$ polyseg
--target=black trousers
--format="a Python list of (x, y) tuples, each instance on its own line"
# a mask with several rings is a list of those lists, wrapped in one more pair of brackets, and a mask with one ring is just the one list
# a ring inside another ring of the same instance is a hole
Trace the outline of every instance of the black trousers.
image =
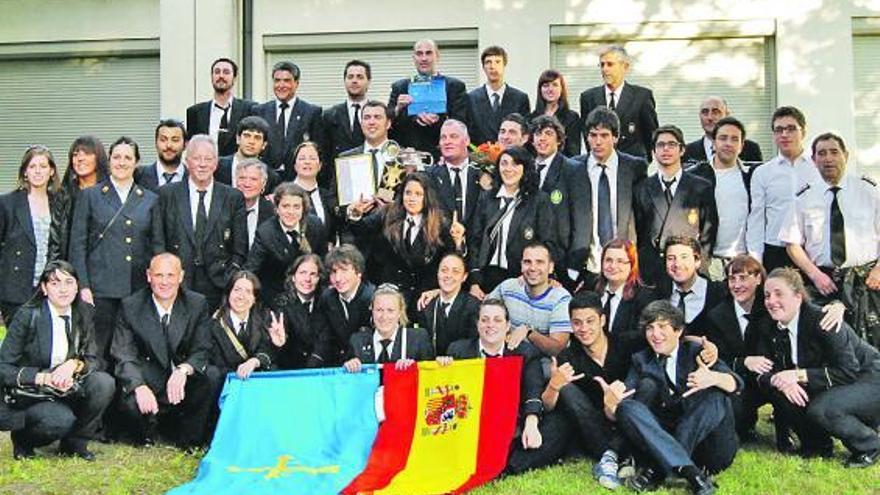
[(113, 367), (110, 354), (110, 346), (115, 328), (118, 312), (121, 305), (121, 299), (113, 298), (94, 298), (95, 305), (94, 320), (96, 347), (96, 351), (97, 355), (100, 360), (104, 370), (111, 371)]
[(880, 423), (880, 372), (870, 372), (862, 375), (855, 383), (833, 387), (811, 401), (807, 409), (807, 415), (810, 420), (838, 439), (853, 453), (863, 453), (880, 449), (880, 441), (876, 429)]
[(71, 396), (60, 400), (40, 402), (25, 409), (25, 428), (11, 432), (14, 444), (30, 447), (39, 447), (60, 439), (74, 446), (84, 446), (86, 442), (94, 437), (104, 411), (112, 401), (115, 390), (115, 381), (109, 374), (95, 370), (84, 379), (80, 390)]
[[(822, 427), (807, 414), (807, 408), (798, 406), (792, 403), (780, 392), (773, 387), (767, 393), (774, 410), (774, 416), (776, 428), (790, 428), (797, 436), (800, 441), (802, 452), (806, 454), (821, 453), (831, 453), (833, 449), (832, 439), (826, 430)], [(816, 397), (810, 397), (810, 406), (814, 401), (819, 399), (824, 393)]]
[[(668, 475), (676, 468), (692, 465), (703, 467), (714, 473), (720, 472), (732, 463), (738, 448), (733, 415), (727, 395), (714, 387), (696, 393), (680, 401), (674, 410), (654, 410), (660, 407), (657, 401), (645, 402), (629, 398), (619, 404), (616, 414), (619, 428), (628, 440), (636, 456), (657, 466)], [(657, 386), (653, 380), (641, 380), (637, 388)], [(654, 403), (654, 408), (648, 406)]]
[(568, 442), (572, 433), (572, 428), (564, 415), (557, 411), (552, 411), (544, 413), (539, 422), (539, 428), (542, 438), (542, 446), (536, 449), (523, 449), (521, 435), (523, 429), (519, 428), (512, 442), (505, 474), (518, 474), (530, 470), (548, 466), (558, 461), (568, 451)]
[(776, 246), (768, 244), (764, 244), (764, 250), (762, 263), (768, 275), (774, 268), (789, 267), (793, 267), (795, 266), (788, 254), (785, 247)]
[(602, 407), (594, 404), (582, 390), (574, 385), (567, 385), (560, 390), (556, 409), (562, 412), (575, 430), (576, 436), (572, 441), (578, 441), (580, 449), (592, 458), (598, 460), (606, 450), (612, 449), (620, 456), (624, 455), (624, 442), (614, 424), (606, 418)]
[(136, 430), (136, 435), (143, 439), (148, 437), (154, 438), (159, 427), (170, 436), (173, 442), (182, 447), (201, 446), (206, 443), (206, 431), (211, 409), (215, 403), (215, 394), (213, 389), (215, 382), (212, 378), (200, 373), (196, 373), (187, 377), (184, 400), (174, 406), (167, 401), (167, 392), (164, 386), (159, 390), (153, 390), (159, 406), (159, 412), (155, 415), (144, 415), (139, 411), (134, 391), (122, 398), (121, 407), (123, 415)]
[(758, 409), (764, 404), (768, 403), (769, 399), (765, 393), (757, 387), (757, 384), (752, 381), (747, 380), (745, 386), (740, 394), (733, 394), (729, 396), (735, 420), (736, 431), (740, 438), (753, 434), (758, 418)]

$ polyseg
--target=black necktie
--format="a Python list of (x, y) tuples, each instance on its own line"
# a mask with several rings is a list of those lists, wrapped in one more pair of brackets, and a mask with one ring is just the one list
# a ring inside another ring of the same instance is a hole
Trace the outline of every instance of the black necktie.
[(301, 301), (301, 303), (308, 313), (311, 313), (312, 307), (312, 299), (305, 301)]
[(174, 178), (176, 174), (177, 173), (173, 173), (163, 172), (162, 175), (165, 181), (163, 185), (166, 185), (171, 183)]
[(453, 186), (455, 193), (455, 203), (459, 222), (463, 222), (463, 207), (462, 182), (461, 175), (462, 169), (459, 167), (451, 167), (450, 169), (455, 175), (453, 182)]
[(686, 311), (685, 298), (694, 292), (691, 290), (677, 290), (679, 295), (678, 308), (681, 312), (686, 322)]
[(598, 234), (601, 247), (613, 238), (613, 224), (611, 210), (611, 196), (609, 179), (607, 173), (607, 166), (604, 164), (599, 164), (601, 171), (598, 186)]
[(199, 190), (198, 193), (199, 197), (199, 201), (197, 209), (196, 220), (194, 231), (196, 239), (199, 243), (199, 247), (200, 249), (203, 239), (204, 231), (207, 225), (207, 210), (205, 202), (205, 199), (207, 191), (203, 190)]
[(370, 150), (371, 158), (373, 169), (376, 175), (375, 180), (377, 185), (381, 184), (381, 170), (378, 161), (377, 154), (379, 150), (374, 148)]
[(161, 327), (168, 355), (169, 360), (172, 361), (172, 365), (173, 367), (174, 351), (169, 337), (170, 319), (170, 313), (167, 313), (161, 316)]
[(247, 322), (245, 321), (241, 321), (239, 325), (238, 334), (236, 335), (241, 336), (245, 333)]
[(290, 231), (286, 231), (286, 235), (288, 236), (290, 244), (293, 246), (298, 246), (299, 242), (300, 234), (297, 230), (288, 230)]
[(844, 218), (839, 206), (838, 198), (838, 194), (840, 187), (834, 186), (829, 189), (832, 193), (833, 197), (830, 208), (831, 250), (831, 261), (837, 267), (842, 266), (846, 260), (846, 243), (844, 227)]
[(361, 105), (358, 103), (353, 103), (352, 106), (354, 113), (351, 126), (351, 132), (354, 143), (359, 143), (363, 142), (364, 138), (359, 116), (360, 112)]
[(673, 193), (671, 189), (672, 185), (676, 182), (676, 178), (674, 176), (671, 180), (661, 179), (663, 183), (664, 187), (664, 192), (666, 200), (668, 206), (671, 206), (673, 199)]
[(667, 384), (669, 390), (672, 394), (677, 390), (677, 386), (674, 380), (669, 375), (667, 371), (667, 366), (670, 356), (658, 355), (658, 360)]
[(789, 329), (784, 327), (778, 329), (774, 336), (775, 358), (775, 362), (778, 366), (778, 369), (789, 369), (795, 366), (793, 362), (791, 348), (791, 339)]
[(214, 103), (214, 106), (218, 109), (224, 111), (219, 124), (219, 129), (228, 130), (228, 115), (230, 104), (224, 107)]
[(606, 330), (610, 332), (611, 328), (611, 307), (612, 301), (616, 294), (610, 291), (606, 291), (607, 297), (606, 302), (604, 303), (602, 312), (605, 317), (606, 323)]
[(415, 229), (415, 221), (411, 218), (407, 218), (406, 223), (407, 223), (406, 232), (405, 230), (406, 243), (411, 246), (414, 242), (413, 234)]
[(492, 108), (493, 112), (497, 113), (500, 109), (500, 95), (497, 93), (493, 93), (492, 98)]
[(544, 162), (537, 162), (536, 164), (539, 180), (544, 169), (546, 168), (547, 164)]
[(378, 363), (386, 363), (390, 361), (389, 347), (392, 342), (392, 339), (381, 339), (380, 344), (382, 348), (379, 354)]
[(277, 120), (276, 125), (280, 127), (283, 132), (283, 135), (286, 136), (287, 128), (286, 110), (289, 108), (289, 104), (286, 102), (280, 102), (280, 112)]
[(163, 334), (167, 341), (170, 314), (167, 313), (161, 316), (161, 328), (163, 332)]
[(616, 109), (615, 92), (611, 92), (610, 95), (610, 100), (608, 106), (608, 108), (615, 112)]
[(481, 353), (483, 357), (487, 359), (492, 358), (496, 358), (501, 357), (501, 354), (491, 354), (481, 349)]
[[(70, 347), (75, 347), (74, 339), (71, 333), (71, 323), (69, 315), (58, 315), (64, 322), (64, 326), (65, 334), (68, 340), (69, 346)], [(69, 355), (71, 350), (69, 347), (68, 352)], [(75, 349), (72, 350), (75, 352)]]

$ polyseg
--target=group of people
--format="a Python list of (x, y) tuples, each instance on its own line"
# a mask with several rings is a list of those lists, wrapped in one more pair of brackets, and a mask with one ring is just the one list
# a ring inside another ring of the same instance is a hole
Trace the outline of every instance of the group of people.
[[(0, 348), (0, 429), (11, 431), (15, 459), (34, 457), (34, 449), (60, 439), (60, 451), (91, 460), (87, 440), (104, 436), (151, 446), (161, 435), (186, 449), (204, 445), (210, 437), (226, 373), (246, 379), (255, 371), (342, 366), (355, 373), (367, 362), (408, 366), (416, 361), (523, 356), (522, 407), (507, 471), (513, 473), (548, 465), (576, 450), (596, 460), (592, 473), (602, 486), (651, 490), (671, 475), (687, 479), (695, 494), (714, 493), (711, 476), (731, 464), (741, 441), (754, 441), (758, 407), (772, 403), (777, 449), (807, 456), (831, 456), (834, 436), (851, 451), (847, 466), (870, 467), (880, 456), (880, 328), (879, 319), (880, 193), (873, 178), (848, 175), (845, 141), (831, 132), (818, 135), (807, 149), (805, 116), (795, 107), (780, 106), (769, 120), (779, 154), (767, 162), (720, 96), (706, 97), (698, 113), (705, 135), (688, 144), (676, 125), (658, 125), (653, 93), (624, 79), (630, 63), (623, 47), (609, 46), (598, 57), (604, 83), (580, 94), (582, 117), (569, 108), (564, 76), (553, 69), (541, 73), (534, 112), (525, 93), (504, 83), (507, 52), (493, 45), (480, 55), (487, 83), (468, 92), (462, 82), (439, 72), (440, 51), (432, 40), (420, 40), (412, 48), (416, 75), (394, 82), (389, 103), (368, 98), (370, 64), (353, 59), (343, 70), (347, 101), (325, 111), (298, 98), (299, 67), (282, 61), (272, 69), (275, 99), (260, 105), (233, 97), (236, 63), (223, 57), (210, 66), (214, 98), (188, 108), (187, 123), (163, 119), (155, 128), (156, 163), (140, 164), (139, 144), (123, 136), (106, 148), (91, 135), (74, 140), (63, 176), (51, 152), (41, 145), (28, 148), (20, 164), (18, 190), (0, 196), (0, 307), (8, 332)], [(437, 156), (437, 164), (406, 171), (390, 200), (378, 195), (339, 205), (333, 159), (351, 155), (370, 156), (377, 187), (392, 158), (390, 141)], [(410, 113), (410, 83), (440, 80), (445, 87), (446, 113)], [(469, 146), (497, 141), (498, 157), (470, 153)]]

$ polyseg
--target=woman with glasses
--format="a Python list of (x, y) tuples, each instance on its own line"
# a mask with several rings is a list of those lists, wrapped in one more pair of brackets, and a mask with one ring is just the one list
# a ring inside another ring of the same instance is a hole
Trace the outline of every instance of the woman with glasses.
[(31, 146), (24, 153), (18, 173), (18, 188), (0, 196), (0, 272), (5, 276), (0, 288), (0, 311), (7, 325), (12, 321), (17, 310), (34, 292), (39, 277), (48, 261), (55, 259), (62, 250), (61, 245), (66, 232), (68, 203), (67, 197), (62, 190), (57, 167), (52, 154), (46, 146)]
[(566, 142), (562, 152), (566, 157), (573, 157), (581, 154), (581, 130), (580, 117), (577, 112), (570, 109), (568, 101), (567, 84), (564, 76), (556, 70), (550, 69), (542, 72), (538, 79), (536, 105), (535, 110), (529, 117), (530, 121), (541, 115), (554, 116), (560, 122), (565, 129)]
[(140, 160), (139, 147), (131, 138), (122, 136), (110, 146), (109, 176), (97, 185), (82, 191), (74, 209), (70, 240), (70, 260), (80, 275), (80, 294), (83, 300), (96, 307), (95, 337), (99, 359), (109, 360), (109, 349), (121, 300), (147, 285), (146, 272), (151, 255), (151, 212), (158, 198), (155, 193), (134, 183), (134, 172)]

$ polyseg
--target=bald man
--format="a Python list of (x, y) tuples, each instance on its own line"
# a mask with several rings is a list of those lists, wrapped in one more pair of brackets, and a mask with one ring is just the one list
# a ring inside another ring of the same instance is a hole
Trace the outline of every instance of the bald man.
[[(701, 103), (699, 114), (700, 122), (704, 132), (704, 136), (690, 143), (686, 147), (682, 162), (687, 169), (702, 162), (712, 163), (712, 159), (714, 155), (713, 132), (718, 121), (731, 115), (729, 105), (721, 96), (709, 96)], [(746, 166), (759, 164), (763, 162), (762, 152), (758, 143), (746, 139), (739, 157)]]

